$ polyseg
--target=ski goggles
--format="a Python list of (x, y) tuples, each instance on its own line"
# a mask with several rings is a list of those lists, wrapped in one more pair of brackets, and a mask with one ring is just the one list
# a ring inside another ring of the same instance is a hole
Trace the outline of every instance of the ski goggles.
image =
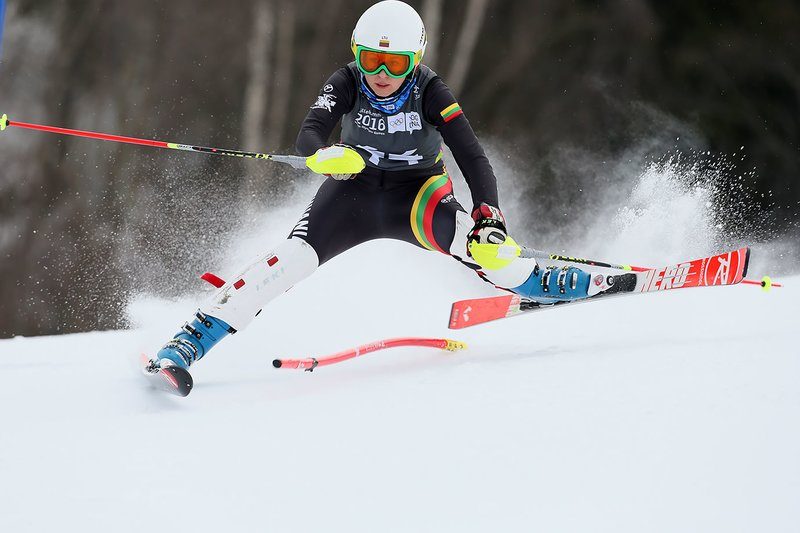
[(404, 78), (410, 74), (414, 69), (416, 65), (416, 56), (418, 55), (413, 52), (391, 52), (379, 51), (358, 45), (355, 49), (356, 64), (361, 72), (367, 75), (374, 75), (382, 71), (392, 78)]

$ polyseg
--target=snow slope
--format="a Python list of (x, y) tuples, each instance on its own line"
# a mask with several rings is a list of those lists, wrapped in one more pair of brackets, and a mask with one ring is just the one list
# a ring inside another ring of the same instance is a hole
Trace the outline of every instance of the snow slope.
[[(0, 532), (80, 531), (471, 532), (796, 532), (800, 523), (800, 359), (797, 347), (800, 276), (784, 277), (786, 287), (767, 294), (751, 286), (693, 289), (601, 301), (524, 316), (456, 332), (445, 329), (452, 300), (494, 294), (494, 289), (448, 258), (398, 242), (380, 241), (365, 244), (335, 259), (266, 308), (250, 328), (227, 339), (192, 369), (197, 387), (187, 399), (175, 398), (149, 389), (134, 365), (140, 351), (155, 351), (189, 317), (204, 294), (188, 295), (179, 302), (142, 297), (128, 309), (135, 330), (0, 341)], [(665, 265), (718, 250), (722, 239), (717, 211), (737, 199), (696, 183), (695, 175), (679, 166), (653, 166), (631, 180), (628, 194), (607, 195), (573, 227), (531, 233), (543, 206), (520, 205), (519, 194), (527, 181), (494, 157), (503, 176), (501, 191), (514, 233), (533, 246), (564, 245), (554, 252), (587, 254), (604, 260)], [(272, 358), (323, 355), (375, 340), (400, 336), (449, 336), (469, 343), (469, 350), (455, 354), (411, 348), (384, 351), (309, 373), (271, 368)], [(251, 219), (260, 222), (233, 240), (223, 276), (264, 247), (266, 235), (286, 235), (319, 183), (312, 179), (292, 201)], [(750, 276), (797, 271), (795, 243), (756, 246)], [(462, 180), (454, 178), (458, 196), (467, 197)]]
[[(788, 287), (768, 293), (749, 287), (695, 289), (604, 301), (517, 318), (454, 333), (445, 329), (451, 300), (492, 293), (492, 289), (447, 258), (399, 243), (381, 241), (366, 244), (324, 266), (316, 275), (270, 305), (249, 330), (231, 337), (195, 367), (196, 390), (185, 400), (149, 390), (132, 363), (139, 349), (156, 349), (192, 312), (196, 298), (178, 302), (139, 300), (130, 312), (140, 322), (137, 330), (0, 341), (0, 531), (277, 531), (359, 531), (796, 532), (800, 523), (800, 363), (796, 342), (800, 277), (784, 279)], [(403, 335), (448, 336), (469, 342), (470, 350), (456, 354), (409, 348), (381, 352), (310, 373), (271, 368), (275, 356), (321, 355), (377, 339)], [(363, 280), (356, 288), (340, 283), (356, 271)]]

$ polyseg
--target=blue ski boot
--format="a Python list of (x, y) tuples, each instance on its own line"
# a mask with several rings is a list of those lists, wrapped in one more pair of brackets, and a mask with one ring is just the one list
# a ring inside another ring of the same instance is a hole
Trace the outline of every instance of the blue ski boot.
[(590, 297), (590, 274), (574, 267), (551, 267), (541, 268), (537, 265), (527, 280), (521, 285), (511, 290), (524, 298), (539, 301), (551, 302), (555, 300), (575, 300)]
[(194, 362), (200, 359), (215, 345), (223, 338), (236, 330), (224, 322), (211, 316), (204, 314), (198, 310), (193, 321), (185, 324), (175, 337), (164, 345), (156, 355), (156, 361), (161, 368), (173, 365), (186, 369)]

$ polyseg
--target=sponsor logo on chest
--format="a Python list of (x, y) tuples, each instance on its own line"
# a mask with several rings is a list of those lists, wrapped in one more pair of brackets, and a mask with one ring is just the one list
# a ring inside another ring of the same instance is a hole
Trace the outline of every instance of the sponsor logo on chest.
[(362, 108), (357, 114), (354, 120), (355, 126), (374, 135), (384, 135), (398, 133), (410, 133), (416, 130), (423, 130), (420, 114), (416, 112), (399, 113), (388, 117), (380, 113), (368, 109)]

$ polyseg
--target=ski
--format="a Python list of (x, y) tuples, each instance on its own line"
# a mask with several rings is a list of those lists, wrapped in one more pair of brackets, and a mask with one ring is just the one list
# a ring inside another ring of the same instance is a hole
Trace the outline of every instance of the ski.
[(609, 276), (602, 274), (595, 274), (591, 282), (600, 285), (606, 283), (615, 291), (608, 290), (580, 300), (564, 300), (551, 303), (542, 303), (523, 298), (515, 294), (458, 301), (451, 306), (449, 329), (461, 329), (529, 312), (550, 309), (564, 305), (592, 301), (598, 298), (703, 286), (721, 286), (738, 284), (743, 280), (747, 272), (750, 252), (748, 247), (704, 258), (640, 272)]
[(193, 387), (193, 380), (191, 375), (187, 370), (177, 366), (160, 367), (155, 361), (142, 354), (141, 358), (143, 375), (154, 388), (179, 396), (184, 397), (190, 393)]

